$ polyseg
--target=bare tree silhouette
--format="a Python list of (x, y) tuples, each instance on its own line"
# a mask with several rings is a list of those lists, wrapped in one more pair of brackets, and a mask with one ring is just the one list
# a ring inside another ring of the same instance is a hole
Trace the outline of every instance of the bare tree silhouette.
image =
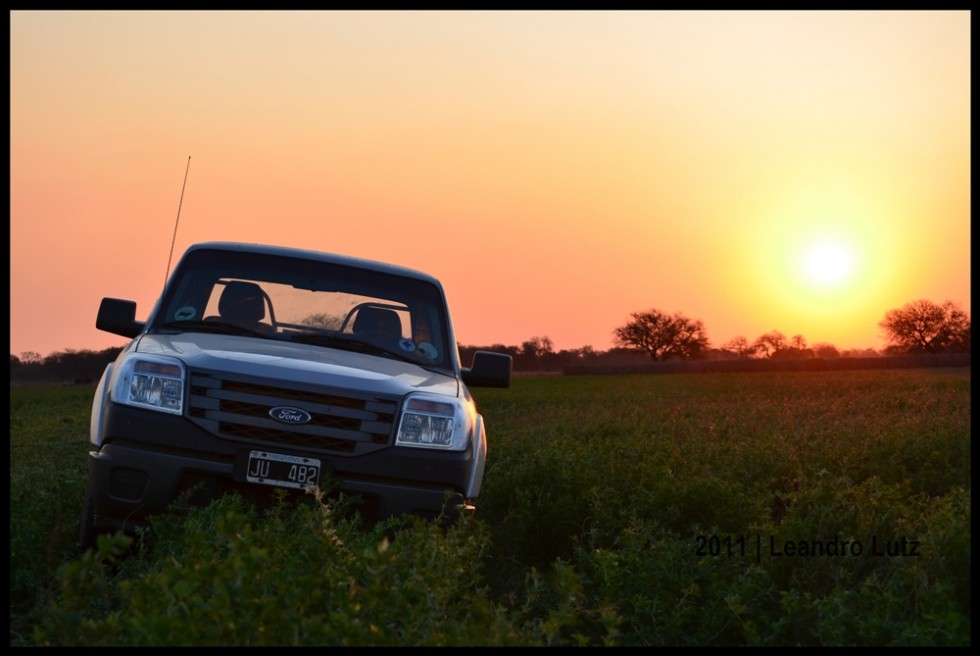
[(752, 357), (756, 354), (757, 350), (754, 346), (749, 344), (748, 340), (743, 336), (737, 336), (720, 347), (721, 349), (730, 353), (739, 359), (747, 359)]
[(664, 361), (673, 357), (684, 359), (696, 359), (701, 357), (708, 347), (708, 340), (703, 323), (699, 320), (692, 320), (679, 313), (669, 315), (655, 308), (645, 312), (631, 313), (632, 321), (614, 330), (615, 340), (620, 346), (631, 347), (643, 350), (656, 360)]
[(879, 324), (885, 331), (890, 350), (913, 354), (920, 353), (970, 352), (971, 319), (961, 307), (949, 300), (939, 305), (927, 300), (921, 299), (907, 303), (901, 308), (889, 310)]
[(788, 344), (786, 337), (776, 329), (759, 337), (754, 343), (754, 345), (757, 351), (767, 357), (771, 358), (776, 352), (787, 348)]

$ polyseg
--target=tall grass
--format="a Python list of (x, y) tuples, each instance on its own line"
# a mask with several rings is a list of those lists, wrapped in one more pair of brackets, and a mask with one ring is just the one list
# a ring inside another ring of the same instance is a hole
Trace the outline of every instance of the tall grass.
[[(968, 645), (970, 641), (970, 370), (964, 369), (646, 376), (519, 377), (509, 390), (475, 390), (488, 426), (491, 449), (477, 515), (451, 527), (405, 519), (365, 526), (348, 500), (276, 504), (262, 511), (232, 497), (205, 508), (163, 515), (134, 547), (119, 536), (80, 558), (72, 551), (84, 486), (87, 416), (91, 387), (11, 390), (11, 645), (52, 645)], [(801, 549), (850, 544), (844, 555), (799, 555)]]

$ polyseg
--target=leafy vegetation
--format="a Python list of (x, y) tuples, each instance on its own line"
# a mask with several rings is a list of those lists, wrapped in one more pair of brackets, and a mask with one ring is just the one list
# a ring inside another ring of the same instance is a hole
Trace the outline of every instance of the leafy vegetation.
[(90, 385), (11, 388), (11, 645), (625, 645), (958, 645), (970, 645), (970, 370), (942, 369), (649, 376), (556, 376), (516, 378), (511, 390), (480, 390), (478, 401), (493, 434), (478, 514), (450, 526), (410, 519), (364, 524), (347, 499), (309, 498), (258, 508), (232, 495), (208, 506), (161, 515), (134, 543), (121, 535), (101, 537), (98, 549), (79, 556), (74, 548), (85, 483)]

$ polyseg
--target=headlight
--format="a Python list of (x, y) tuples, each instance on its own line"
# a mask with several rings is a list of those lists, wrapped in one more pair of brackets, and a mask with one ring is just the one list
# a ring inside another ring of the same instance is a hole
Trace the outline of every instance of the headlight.
[(112, 400), (119, 403), (178, 415), (182, 414), (185, 371), (183, 363), (175, 359), (160, 356), (138, 355), (126, 359), (120, 367), (112, 389)]
[(462, 403), (454, 399), (421, 394), (409, 396), (403, 410), (396, 438), (396, 445), (403, 446), (452, 450), (462, 450), (466, 448), (473, 425), (475, 407), (471, 409), (472, 403)]

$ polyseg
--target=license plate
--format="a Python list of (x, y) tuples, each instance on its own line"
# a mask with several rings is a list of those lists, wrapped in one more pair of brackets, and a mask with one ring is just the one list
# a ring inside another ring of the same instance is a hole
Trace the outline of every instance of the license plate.
[(319, 482), (321, 467), (320, 459), (316, 459), (252, 450), (249, 455), (246, 478), (249, 482), (288, 488), (303, 489), (310, 485), (317, 486)]

